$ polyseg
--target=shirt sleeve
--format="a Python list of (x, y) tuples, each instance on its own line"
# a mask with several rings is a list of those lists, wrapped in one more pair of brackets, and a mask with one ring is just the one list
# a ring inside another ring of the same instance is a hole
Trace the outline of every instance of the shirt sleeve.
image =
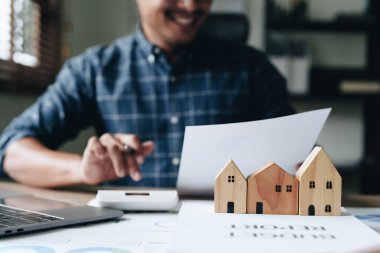
[(58, 75), (55, 82), (47, 90), (35, 103), (16, 118), (6, 127), (0, 138), (0, 174), (4, 174), (3, 166), (5, 151), (9, 144), (24, 137), (34, 137), (46, 146), (50, 148), (55, 149), (64, 142), (75, 137), (81, 129), (91, 124), (95, 111), (91, 78), (94, 76), (92, 72), (91, 64), (82, 57), (77, 57), (67, 62)]

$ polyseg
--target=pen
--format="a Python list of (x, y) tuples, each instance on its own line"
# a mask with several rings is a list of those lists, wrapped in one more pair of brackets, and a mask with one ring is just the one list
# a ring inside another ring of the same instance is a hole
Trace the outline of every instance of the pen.
[[(131, 155), (135, 155), (136, 153), (136, 149), (133, 148), (126, 144), (125, 144), (123, 149), (123, 153), (126, 154)], [(144, 157), (142, 155), (138, 155), (136, 156), (137, 162), (138, 164), (142, 164), (144, 161)]]
[(131, 147), (130, 146), (126, 144), (125, 146), (124, 144), (123, 152), (127, 154), (135, 154), (136, 150)]

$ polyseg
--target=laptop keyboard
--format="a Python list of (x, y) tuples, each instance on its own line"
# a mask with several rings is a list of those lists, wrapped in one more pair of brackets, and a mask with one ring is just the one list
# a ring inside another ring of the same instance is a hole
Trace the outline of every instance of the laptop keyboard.
[(48, 222), (56, 220), (61, 220), (62, 218), (47, 215), (42, 213), (32, 212), (26, 210), (11, 208), (0, 204), (0, 228), (10, 227), (17, 226), (33, 224), (38, 223)]

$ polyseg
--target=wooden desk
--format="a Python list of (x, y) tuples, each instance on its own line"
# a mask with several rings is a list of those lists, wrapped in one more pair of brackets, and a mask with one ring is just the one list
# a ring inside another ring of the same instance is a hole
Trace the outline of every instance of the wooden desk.
[[(14, 182), (8, 181), (0, 181), (0, 190), (7, 190), (11, 191), (31, 194), (37, 196), (59, 200), (67, 202), (82, 204), (86, 203), (95, 197), (97, 190), (104, 187), (92, 186), (79, 186), (62, 188), (54, 189), (47, 189), (22, 185)], [(342, 205), (345, 207), (380, 207), (380, 195), (347, 194), (343, 196), (342, 201)], [(115, 187), (111, 189), (126, 189), (128, 188)]]
[[(5, 179), (0, 179), (0, 191), (5, 190), (33, 195), (45, 198), (53, 199), (62, 201), (67, 202), (81, 204), (85, 204), (89, 201), (95, 197), (98, 189), (127, 190), (136, 190), (135, 187), (106, 186), (74, 186), (58, 188), (50, 189), (36, 187), (24, 185)], [(151, 190), (157, 188), (138, 188), (141, 190)], [(164, 189), (170, 189), (168, 188), (161, 188)]]
[(47, 189), (18, 184), (14, 182), (8, 181), (0, 181), (0, 190), (6, 190), (16, 192), (25, 193), (41, 197), (58, 200), (66, 202), (81, 204), (85, 204), (93, 198), (95, 197), (96, 193), (96, 188), (92, 187), (79, 187), (67, 188), (51, 189)]

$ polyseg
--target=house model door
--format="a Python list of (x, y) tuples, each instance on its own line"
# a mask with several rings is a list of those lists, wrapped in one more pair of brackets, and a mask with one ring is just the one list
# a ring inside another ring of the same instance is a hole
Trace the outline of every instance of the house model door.
[(234, 202), (227, 202), (227, 213), (234, 213)]
[(315, 214), (315, 209), (314, 205), (309, 205), (308, 211), (308, 215), (310, 216), (314, 216)]
[(263, 203), (261, 202), (256, 202), (256, 214), (263, 214)]

